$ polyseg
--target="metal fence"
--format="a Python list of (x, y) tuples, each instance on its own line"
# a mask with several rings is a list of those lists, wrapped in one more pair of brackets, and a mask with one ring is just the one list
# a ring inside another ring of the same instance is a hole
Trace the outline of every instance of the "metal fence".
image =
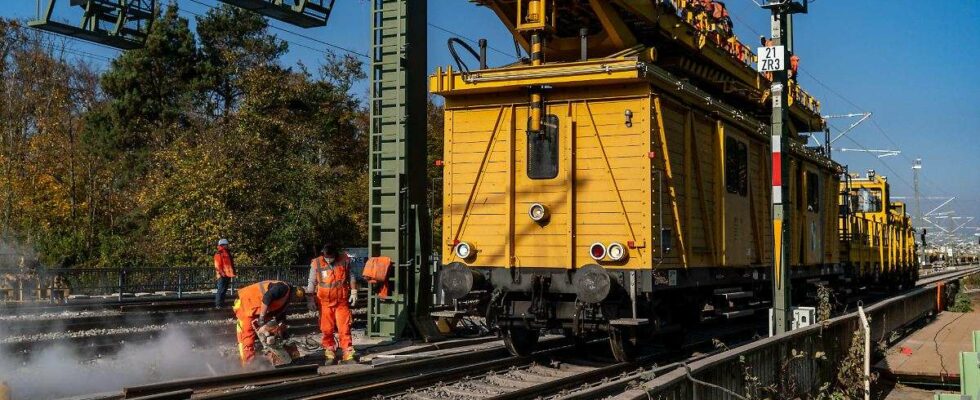
[[(626, 399), (659, 399), (670, 400), (693, 399), (737, 399), (718, 388), (703, 384), (717, 385), (744, 396), (747, 391), (747, 377), (755, 378), (762, 385), (785, 383), (790, 376), (799, 393), (816, 393), (824, 382), (832, 382), (840, 366), (840, 361), (847, 355), (852, 340), (861, 338), (854, 334), (861, 328), (857, 312), (788, 333), (760, 340), (692, 363), (655, 378), (617, 398)], [(871, 338), (874, 343), (888, 341), (900, 328), (936, 311), (938, 282), (915, 290), (905, 295), (880, 302), (864, 310), (870, 319)], [(803, 356), (794, 358), (794, 352)]]
[[(181, 297), (190, 292), (210, 291), (216, 287), (216, 273), (212, 266), (179, 266), (170, 268), (154, 267), (132, 268), (60, 268), (0, 269), (0, 300), (43, 300), (73, 295), (98, 296), (121, 296), (131, 294), (164, 292)], [(280, 280), (296, 285), (306, 286), (309, 269), (309, 265), (287, 266), (243, 266), (235, 268), (236, 276), (231, 283), (232, 289), (264, 280)], [(364, 257), (353, 256), (352, 269), (353, 276), (360, 276), (365, 261)]]

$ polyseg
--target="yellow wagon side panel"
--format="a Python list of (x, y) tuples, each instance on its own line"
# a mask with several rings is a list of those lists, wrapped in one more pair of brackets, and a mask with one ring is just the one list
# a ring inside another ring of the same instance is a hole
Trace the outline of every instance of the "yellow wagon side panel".
[(658, 209), (663, 215), (663, 228), (667, 229), (673, 245), (670, 250), (664, 254), (664, 259), (667, 264), (687, 266), (695, 264), (692, 256), (688, 218), (689, 203), (688, 198), (687, 162), (685, 148), (686, 109), (671, 100), (659, 99), (660, 109), (659, 121), (663, 124), (662, 128), (655, 128), (658, 132), (655, 139), (658, 143), (658, 164), (663, 174), (662, 195), (665, 203)]
[(755, 259), (760, 263), (769, 265), (773, 262), (773, 247), (774, 243), (773, 232), (771, 228), (772, 219), (771, 196), (771, 151), (768, 143), (755, 142), (756, 144), (750, 147), (750, 171), (754, 170), (758, 173), (750, 173), (750, 194), (753, 211), (752, 211), (756, 226), (752, 229), (760, 231), (756, 236), (761, 238), (761, 243), (755, 247), (762, 253), (756, 255)]
[[(574, 182), (576, 216), (575, 227), (575, 259), (578, 266), (595, 263), (588, 254), (590, 244), (597, 242), (605, 244), (616, 242), (625, 245), (632, 241), (638, 248), (628, 249), (629, 257), (625, 263), (614, 263), (627, 268), (650, 267), (651, 263), (650, 217), (651, 192), (650, 160), (648, 156), (650, 144), (649, 97), (645, 96), (585, 101), (571, 103), (571, 116), (575, 139)], [(633, 114), (630, 127), (625, 122), (625, 109)]]

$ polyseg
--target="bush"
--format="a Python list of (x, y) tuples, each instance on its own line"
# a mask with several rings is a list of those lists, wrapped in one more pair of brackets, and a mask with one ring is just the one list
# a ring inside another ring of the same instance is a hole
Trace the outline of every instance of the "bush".
[(962, 290), (959, 290), (955, 296), (954, 304), (947, 310), (952, 311), (950, 312), (964, 313), (973, 311), (972, 302), (972, 298)]

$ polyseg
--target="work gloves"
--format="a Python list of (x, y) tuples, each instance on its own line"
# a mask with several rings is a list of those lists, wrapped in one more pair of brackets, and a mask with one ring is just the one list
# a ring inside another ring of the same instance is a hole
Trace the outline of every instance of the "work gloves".
[(265, 316), (259, 316), (257, 320), (257, 326), (261, 327), (265, 325), (266, 323), (266, 321)]
[(310, 312), (316, 312), (318, 311), (317, 306), (315, 301), (312, 297), (307, 300), (307, 307)]
[(353, 307), (357, 300), (357, 291), (356, 289), (352, 289), (350, 295), (348, 299), (350, 305)]

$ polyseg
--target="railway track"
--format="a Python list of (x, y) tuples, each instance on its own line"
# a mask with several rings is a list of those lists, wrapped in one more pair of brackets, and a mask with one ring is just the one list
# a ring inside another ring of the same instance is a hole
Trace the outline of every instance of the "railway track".
[[(345, 399), (368, 398), (433, 400), (452, 399), (584, 399), (620, 394), (633, 383), (666, 373), (698, 357), (686, 358), (690, 354), (690, 345), (685, 347), (688, 354), (657, 352), (634, 363), (617, 363), (607, 359), (576, 356), (582, 352), (562, 339), (542, 343), (542, 349), (530, 357), (512, 357), (501, 346), (428, 359), (401, 360), (373, 368), (362, 365), (345, 367), (345, 370), (362, 369), (335, 375), (321, 375), (311, 366), (233, 375), (128, 388), (117, 399), (253, 399)], [(980, 267), (928, 275), (919, 281), (917, 286), (980, 272)], [(294, 326), (298, 330), (316, 331), (316, 325)], [(697, 343), (703, 345), (709, 341), (710, 333), (701, 333), (704, 337)], [(220, 333), (233, 337), (233, 328)], [(212, 328), (208, 333), (212, 341), (215, 332)], [(714, 333), (715, 338), (726, 333)], [(604, 351), (605, 343), (597, 347)], [(658, 366), (654, 362), (668, 363)]]
[[(527, 363), (527, 358), (511, 357), (502, 344), (479, 350), (467, 351), (444, 357), (392, 363), (373, 368), (365, 366), (359, 371), (333, 375), (319, 375), (313, 370), (304, 370), (305, 374), (294, 375), (295, 370), (281, 369), (230, 376), (194, 380), (185, 380), (123, 389), (121, 399), (258, 399), (276, 399), (297, 398), (305, 396), (321, 396), (325, 393), (346, 398), (370, 398), (372, 391), (384, 387), (397, 387), (424, 384), (429, 380), (442, 378), (455, 374), (464, 375), (480, 369), (506, 368)], [(547, 348), (541, 352), (550, 352), (569, 347), (569, 342), (564, 340), (547, 341)]]
[[(357, 371), (334, 375), (319, 375), (310, 367), (301, 367), (125, 388), (121, 395), (101, 400), (136, 399), (306, 399), (356, 399), (373, 398), (435, 400), (450, 399), (527, 399), (592, 390), (596, 387), (660, 373), (677, 365), (657, 366), (655, 361), (692, 360), (704, 355), (690, 356), (693, 349), (706, 347), (710, 340), (706, 339), (677, 350), (653, 349), (634, 363), (617, 363), (609, 356), (606, 340), (598, 340), (578, 346), (566, 338), (553, 338), (542, 342), (540, 350), (527, 357), (511, 357), (501, 343), (489, 348), (465, 351), (442, 357), (397, 362), (371, 368), (363, 365), (356, 366)], [(748, 331), (731, 329), (728, 334)], [(595, 354), (590, 358), (579, 354)]]
[[(233, 344), (235, 340), (234, 316), (230, 308), (213, 309), (213, 302), (181, 302), (177, 304), (144, 305), (124, 311), (103, 311), (75, 315), (71, 312), (57, 315), (43, 315), (33, 318), (0, 319), (0, 353), (27, 361), (35, 351), (61, 346), (69, 348), (79, 357), (100, 357), (113, 354), (125, 346), (154, 342), (174, 330), (181, 330), (193, 344), (199, 346), (222, 344)], [(305, 304), (290, 306), (290, 316), (288, 320), (292, 334), (303, 335), (319, 332), (317, 315), (307, 311)], [(364, 309), (354, 309), (355, 328), (363, 325), (366, 321)]]
[(947, 271), (935, 273), (923, 276), (917, 281), (916, 286), (922, 286), (943, 280), (971, 275), (980, 272), (980, 266), (972, 266), (967, 268), (954, 270), (955, 271)]

